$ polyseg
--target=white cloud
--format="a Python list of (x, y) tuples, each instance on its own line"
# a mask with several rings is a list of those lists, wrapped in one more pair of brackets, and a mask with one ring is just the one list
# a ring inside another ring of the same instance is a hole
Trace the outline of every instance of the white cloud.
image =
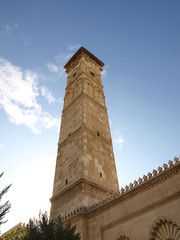
[(15, 21), (14, 25), (16, 29), (19, 29), (19, 27), (17, 23)]
[(71, 45), (69, 48), (70, 51), (76, 50), (80, 48), (82, 46), (78, 44), (74, 44), (76, 45)]
[(13, 27), (7, 24), (6, 23), (5, 28), (7, 34), (11, 34), (13, 31)]
[(101, 75), (104, 80), (107, 76), (107, 71), (108, 65), (105, 65), (101, 74)]
[(48, 63), (47, 66), (49, 70), (49, 71), (54, 72), (58, 72), (59, 71), (59, 67), (57, 65), (50, 63)]
[(2, 144), (0, 144), (0, 150), (3, 150), (4, 149), (4, 145)]
[(58, 129), (59, 131), (59, 126), (60, 122), (59, 119), (54, 118), (48, 113), (44, 113), (40, 119), (42, 123), (45, 128), (53, 128), (55, 125)]
[[(18, 67), (13, 65), (8, 61), (0, 57), (0, 103), (7, 114), (10, 121), (18, 125), (23, 125), (30, 128), (33, 132), (37, 133), (41, 132), (42, 127), (47, 128), (59, 127), (58, 120), (57, 118), (53, 118), (49, 113), (43, 111), (41, 105), (37, 101), (37, 96), (39, 96), (38, 87), (37, 88), (38, 75), (32, 71), (26, 70), (25, 71)], [(51, 96), (49, 90), (49, 101), (53, 101), (53, 96)]]
[(72, 57), (72, 53), (64, 54), (65, 53), (60, 53), (54, 57), (56, 58), (55, 59), (58, 64), (62, 66), (65, 64), (66, 64), (67, 60), (71, 58), (69, 57)]
[(124, 139), (122, 135), (119, 135), (113, 142), (118, 145), (119, 149), (122, 150), (123, 148), (124, 143)]
[(53, 95), (52, 96), (52, 92), (48, 89), (49, 88), (43, 87), (41, 89), (41, 95), (47, 99), (49, 104), (50, 104), (56, 101)]
[(117, 135), (120, 135), (120, 133), (123, 134), (129, 129), (126, 127), (121, 127), (121, 128), (117, 126), (116, 125), (114, 133)]
[(6, 32), (8, 35), (19, 29), (19, 27), (17, 23), (16, 22), (12, 25), (6, 24), (5, 27)]
[(101, 74), (104, 79), (107, 75), (107, 71), (104, 69)]
[(112, 119), (109, 119), (109, 125), (112, 126), (112, 121), (113, 123)]

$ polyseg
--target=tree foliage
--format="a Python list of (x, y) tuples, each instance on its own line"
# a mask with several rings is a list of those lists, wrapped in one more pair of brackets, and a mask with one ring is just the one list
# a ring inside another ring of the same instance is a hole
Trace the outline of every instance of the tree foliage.
[(80, 235), (79, 233), (75, 233), (76, 228), (75, 226), (71, 227), (69, 223), (64, 226), (62, 220), (60, 216), (54, 219), (50, 219), (46, 211), (44, 214), (40, 213), (39, 218), (40, 219), (30, 219), (30, 220), (26, 227), (26, 233), (24, 237), (21, 239), (26, 240), (80, 240)]
[[(9, 201), (4, 202), (6, 203), (0, 204), (0, 207), (0, 225), (6, 222), (5, 220), (4, 222), (4, 218), (5, 216), (9, 211), (11, 207), (11, 203), (10, 205)], [(2, 198), (4, 195), (9, 189), (11, 185), (10, 185), (6, 187), (1, 191), (0, 192), (0, 203), (1, 203)], [(0, 175), (0, 179), (1, 178), (4, 173), (1, 173)]]
[(60, 216), (54, 219), (50, 219), (47, 213), (46, 211), (43, 215), (41, 212), (38, 219), (30, 219), (28, 224), (21, 229), (17, 229), (11, 233), (9, 232), (6, 236), (0, 237), (0, 240), (80, 240), (80, 235), (79, 233), (75, 233), (76, 229), (76, 226), (71, 227), (70, 222), (65, 225), (64, 225)]
[(0, 240), (22, 240), (25, 235), (25, 232), (23, 228), (21, 229), (17, 229), (17, 227), (14, 231), (10, 232), (7, 233), (7, 234), (0, 236)]

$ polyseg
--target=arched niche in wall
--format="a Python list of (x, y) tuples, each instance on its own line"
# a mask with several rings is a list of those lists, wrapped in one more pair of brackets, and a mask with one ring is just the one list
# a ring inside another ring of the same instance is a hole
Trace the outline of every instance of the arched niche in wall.
[(70, 76), (71, 82), (77, 78), (79, 74), (78, 68), (75, 68), (72, 72)]
[(94, 89), (94, 98), (102, 105), (104, 105), (104, 96), (102, 91), (97, 87)]
[(95, 80), (96, 82), (98, 79), (97, 73), (95, 69), (89, 67), (87, 70), (88, 77), (90, 77), (90, 78)]
[(93, 97), (93, 86), (92, 82), (88, 79), (85, 79), (85, 86), (84, 90), (85, 88), (85, 93), (92, 97)]
[(82, 83), (81, 79), (77, 79), (79, 80), (75, 81), (74, 86), (74, 98), (75, 98), (81, 93), (82, 89)]
[(150, 234), (149, 240), (180, 240), (180, 228), (177, 224), (170, 220), (165, 218), (161, 218), (154, 224), (153, 225), (151, 229)]
[(67, 104), (68, 106), (69, 104), (72, 100), (73, 93), (73, 89), (72, 88), (68, 89), (68, 91), (66, 93), (64, 101), (64, 105), (66, 108)]

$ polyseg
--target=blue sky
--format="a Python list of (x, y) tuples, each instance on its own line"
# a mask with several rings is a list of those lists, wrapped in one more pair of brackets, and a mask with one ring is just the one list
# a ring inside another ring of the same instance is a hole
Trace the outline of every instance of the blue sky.
[(86, 48), (105, 63), (103, 75), (103, 82), (113, 142), (116, 163), (120, 188), (153, 170), (179, 155), (180, 151), (180, 16), (180, 1), (153, 0), (105, 1), (52, 1), (48, 0), (30, 1), (18, 1), (2, 0), (0, 4), (0, 141), (0, 155), (1, 171), (5, 172), (1, 182), (1, 190), (4, 185), (13, 184), (5, 199), (9, 199), (13, 207), (7, 216), (8, 222), (2, 226), (1, 231), (5, 231), (20, 222), (28, 221), (29, 217), (37, 216), (40, 209), (49, 210), (50, 206), (49, 202), (52, 192), (58, 138), (58, 134), (66, 82), (66, 75), (62, 67), (81, 45)]

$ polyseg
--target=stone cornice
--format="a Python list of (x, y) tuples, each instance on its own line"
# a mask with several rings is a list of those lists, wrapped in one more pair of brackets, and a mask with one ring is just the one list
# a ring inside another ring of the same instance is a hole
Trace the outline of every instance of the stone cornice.
[(86, 49), (83, 47), (81, 47), (71, 58), (66, 64), (64, 67), (66, 70), (78, 59), (80, 55), (84, 53), (87, 56), (94, 62), (97, 64), (99, 65), (97, 66), (103, 67), (104, 65), (105, 64), (101, 61)]
[(110, 223), (101, 227), (101, 231), (103, 231), (103, 232), (119, 224), (127, 221), (133, 218), (141, 215), (154, 209), (170, 202), (180, 198), (180, 191), (177, 192), (160, 200), (146, 206), (145, 207), (133, 212)]
[(89, 207), (88, 210), (93, 212), (97, 207), (99, 212), (101, 207), (101, 211), (106, 210), (104, 209), (109, 208), (118, 204), (119, 204), (119, 202), (125, 201), (146, 191), (167, 180), (177, 174), (180, 173), (180, 165), (179, 158), (177, 162), (176, 160), (174, 165), (172, 161), (169, 161), (169, 166), (166, 164), (163, 165), (165, 169), (159, 168), (161, 167), (158, 168), (160, 172), (159, 173), (155, 170), (153, 170), (153, 172), (143, 176), (143, 179), (139, 178), (138, 181), (134, 181), (134, 184), (130, 183), (128, 187), (126, 184), (125, 188), (121, 188), (120, 192), (109, 197), (103, 200), (96, 206), (96, 204)]
[[(92, 135), (96, 136), (96, 133), (86, 126), (85, 123), (82, 123), (80, 127), (78, 128), (73, 132), (72, 132), (70, 136), (66, 136), (68, 137), (64, 139), (65, 140), (60, 143), (58, 143), (58, 146), (61, 147), (65, 145), (69, 140), (76, 135), (77, 135), (77, 133), (83, 130), (90, 133)], [(104, 142), (108, 143), (112, 143), (112, 140), (111, 139), (109, 140), (103, 137), (104, 136), (99, 136)]]
[(102, 109), (107, 112), (107, 110), (106, 106), (103, 105), (99, 103), (92, 97), (85, 93), (84, 92), (84, 96), (90, 99), (91, 99), (91, 102), (92, 100), (94, 104), (98, 106)]
[(60, 147), (64, 146), (67, 142), (71, 140), (71, 138), (75, 136), (80, 132), (82, 131), (82, 123), (81, 126), (78, 128), (73, 132), (71, 132), (71, 135), (66, 137), (61, 143), (58, 143), (58, 147)]
[(87, 94), (83, 92), (82, 92), (74, 99), (73, 100), (69, 105), (68, 103), (68, 106), (63, 109), (62, 113), (65, 114), (63, 113), (67, 111), (67, 108), (68, 110), (70, 106), (74, 105), (77, 100), (78, 99), (82, 96), (85, 96), (92, 100), (93, 102), (94, 103), (98, 106), (105, 111), (107, 111), (107, 108), (99, 103), (93, 98)]
[(111, 190), (105, 187), (103, 187), (100, 185), (92, 182), (84, 178), (79, 179), (77, 182), (76, 182), (70, 186), (66, 188), (57, 194), (52, 197), (51, 199), (50, 197), (50, 201), (51, 201), (63, 194), (68, 191), (75, 187), (77, 185), (81, 183), (86, 183), (94, 187), (99, 188), (102, 190), (113, 194), (114, 192)]
[[(145, 207), (131, 213), (112, 222), (101, 227), (101, 235), (103, 235), (103, 232), (117, 225), (118, 224), (125, 222), (131, 219), (141, 215), (152, 210), (170, 202), (180, 198), (180, 191), (177, 192), (160, 200), (148, 205), (148, 206)], [(63, 218), (63, 222), (67, 222), (67, 221), (71, 220), (71, 222), (75, 223), (79, 221), (79, 219), (85, 218), (89, 218), (93, 217), (98, 214), (97, 213), (92, 215), (89, 214), (88, 207), (84, 206), (82, 206), (76, 210), (76, 214), (73, 214), (74, 212), (68, 214)]]
[[(90, 133), (92, 135), (97, 136), (97, 133), (94, 132), (86, 126), (84, 124), (84, 129), (85, 131)], [(111, 143), (112, 145), (112, 140), (111, 139), (109, 140), (103, 137), (104, 136), (99, 136), (103, 141), (107, 143)]]

